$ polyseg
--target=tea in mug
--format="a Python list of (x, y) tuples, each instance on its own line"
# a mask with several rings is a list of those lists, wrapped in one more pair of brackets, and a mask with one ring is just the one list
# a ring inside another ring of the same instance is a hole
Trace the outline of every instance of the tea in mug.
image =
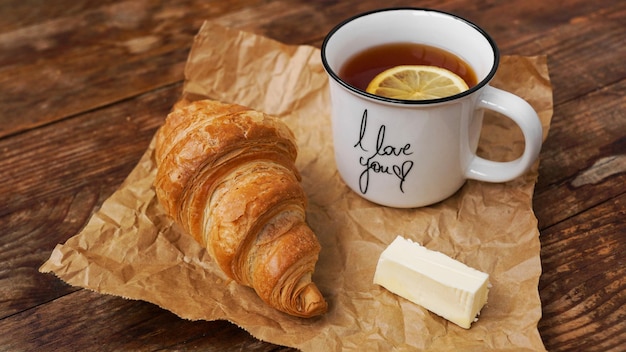
[(369, 83), (380, 73), (390, 68), (402, 65), (422, 65), (435, 66), (449, 70), (463, 79), (469, 88), (477, 85), (477, 78), (475, 72), (466, 62), (454, 54), (442, 49), (432, 46), (416, 43), (403, 42), (385, 44), (368, 48), (348, 59), (339, 72), (339, 77), (352, 86), (365, 91)]

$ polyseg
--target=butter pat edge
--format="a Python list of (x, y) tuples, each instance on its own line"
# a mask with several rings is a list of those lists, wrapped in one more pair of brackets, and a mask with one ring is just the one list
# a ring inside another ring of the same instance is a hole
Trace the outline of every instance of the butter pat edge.
[(425, 308), (434, 313), (466, 329), (470, 328), (480, 311), (486, 303), (489, 289), (489, 275), (479, 271), (449, 257), (442, 253), (430, 250), (414, 242), (399, 236), (381, 253), (374, 276), (374, 284), (378, 284), (391, 292)]

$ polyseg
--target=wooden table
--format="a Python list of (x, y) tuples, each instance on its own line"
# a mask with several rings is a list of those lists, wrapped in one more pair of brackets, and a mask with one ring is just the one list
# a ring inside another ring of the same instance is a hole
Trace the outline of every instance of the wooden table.
[[(66, 1), (0, 0), (0, 332), (0, 351), (52, 350), (136, 350), (271, 351), (291, 349), (260, 342), (229, 322), (188, 322), (149, 303), (102, 295), (68, 285), (52, 276), (37, 272), (55, 246), (78, 233), (93, 213), (130, 173), (181, 91), (184, 65), (193, 39), (203, 21), (209, 19), (234, 28), (249, 30), (286, 43), (320, 46), (325, 34), (339, 21), (359, 12), (380, 7), (380, 0), (275, 0), (97, 1), (78, 0)], [(554, 94), (554, 114), (549, 137), (543, 146), (534, 206), (541, 234), (543, 274), (538, 285), (544, 314), (538, 328), (549, 351), (624, 351), (626, 340), (626, 2), (609, 0), (425, 1), (386, 0), (384, 6), (431, 7), (456, 13), (484, 27), (495, 38), (503, 54), (547, 55)]]

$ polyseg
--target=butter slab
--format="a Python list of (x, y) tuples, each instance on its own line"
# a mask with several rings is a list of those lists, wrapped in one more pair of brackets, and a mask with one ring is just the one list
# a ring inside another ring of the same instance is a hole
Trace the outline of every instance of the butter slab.
[(402, 237), (398, 236), (382, 253), (379, 259), (373, 281), (391, 292), (419, 305), (465, 329), (469, 329), (487, 300), (489, 288), (489, 275), (470, 267), (439, 252), (433, 251)]

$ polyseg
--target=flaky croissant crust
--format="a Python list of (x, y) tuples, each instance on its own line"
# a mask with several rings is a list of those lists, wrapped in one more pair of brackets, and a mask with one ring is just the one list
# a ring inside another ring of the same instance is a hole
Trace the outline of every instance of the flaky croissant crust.
[(295, 166), (297, 150), (293, 134), (283, 122), (273, 117), (242, 106), (207, 100), (192, 102), (180, 102), (173, 110), (157, 133), (155, 157), (158, 168), (155, 183), (157, 197), (167, 213), (201, 244), (205, 246), (225, 274), (241, 284), (252, 287), (263, 300), (276, 309), (299, 317), (311, 317), (324, 313), (327, 308), (326, 302), (311, 278), (320, 250), (320, 245), (315, 235), (305, 222), (306, 197), (299, 182), (300, 176)]

